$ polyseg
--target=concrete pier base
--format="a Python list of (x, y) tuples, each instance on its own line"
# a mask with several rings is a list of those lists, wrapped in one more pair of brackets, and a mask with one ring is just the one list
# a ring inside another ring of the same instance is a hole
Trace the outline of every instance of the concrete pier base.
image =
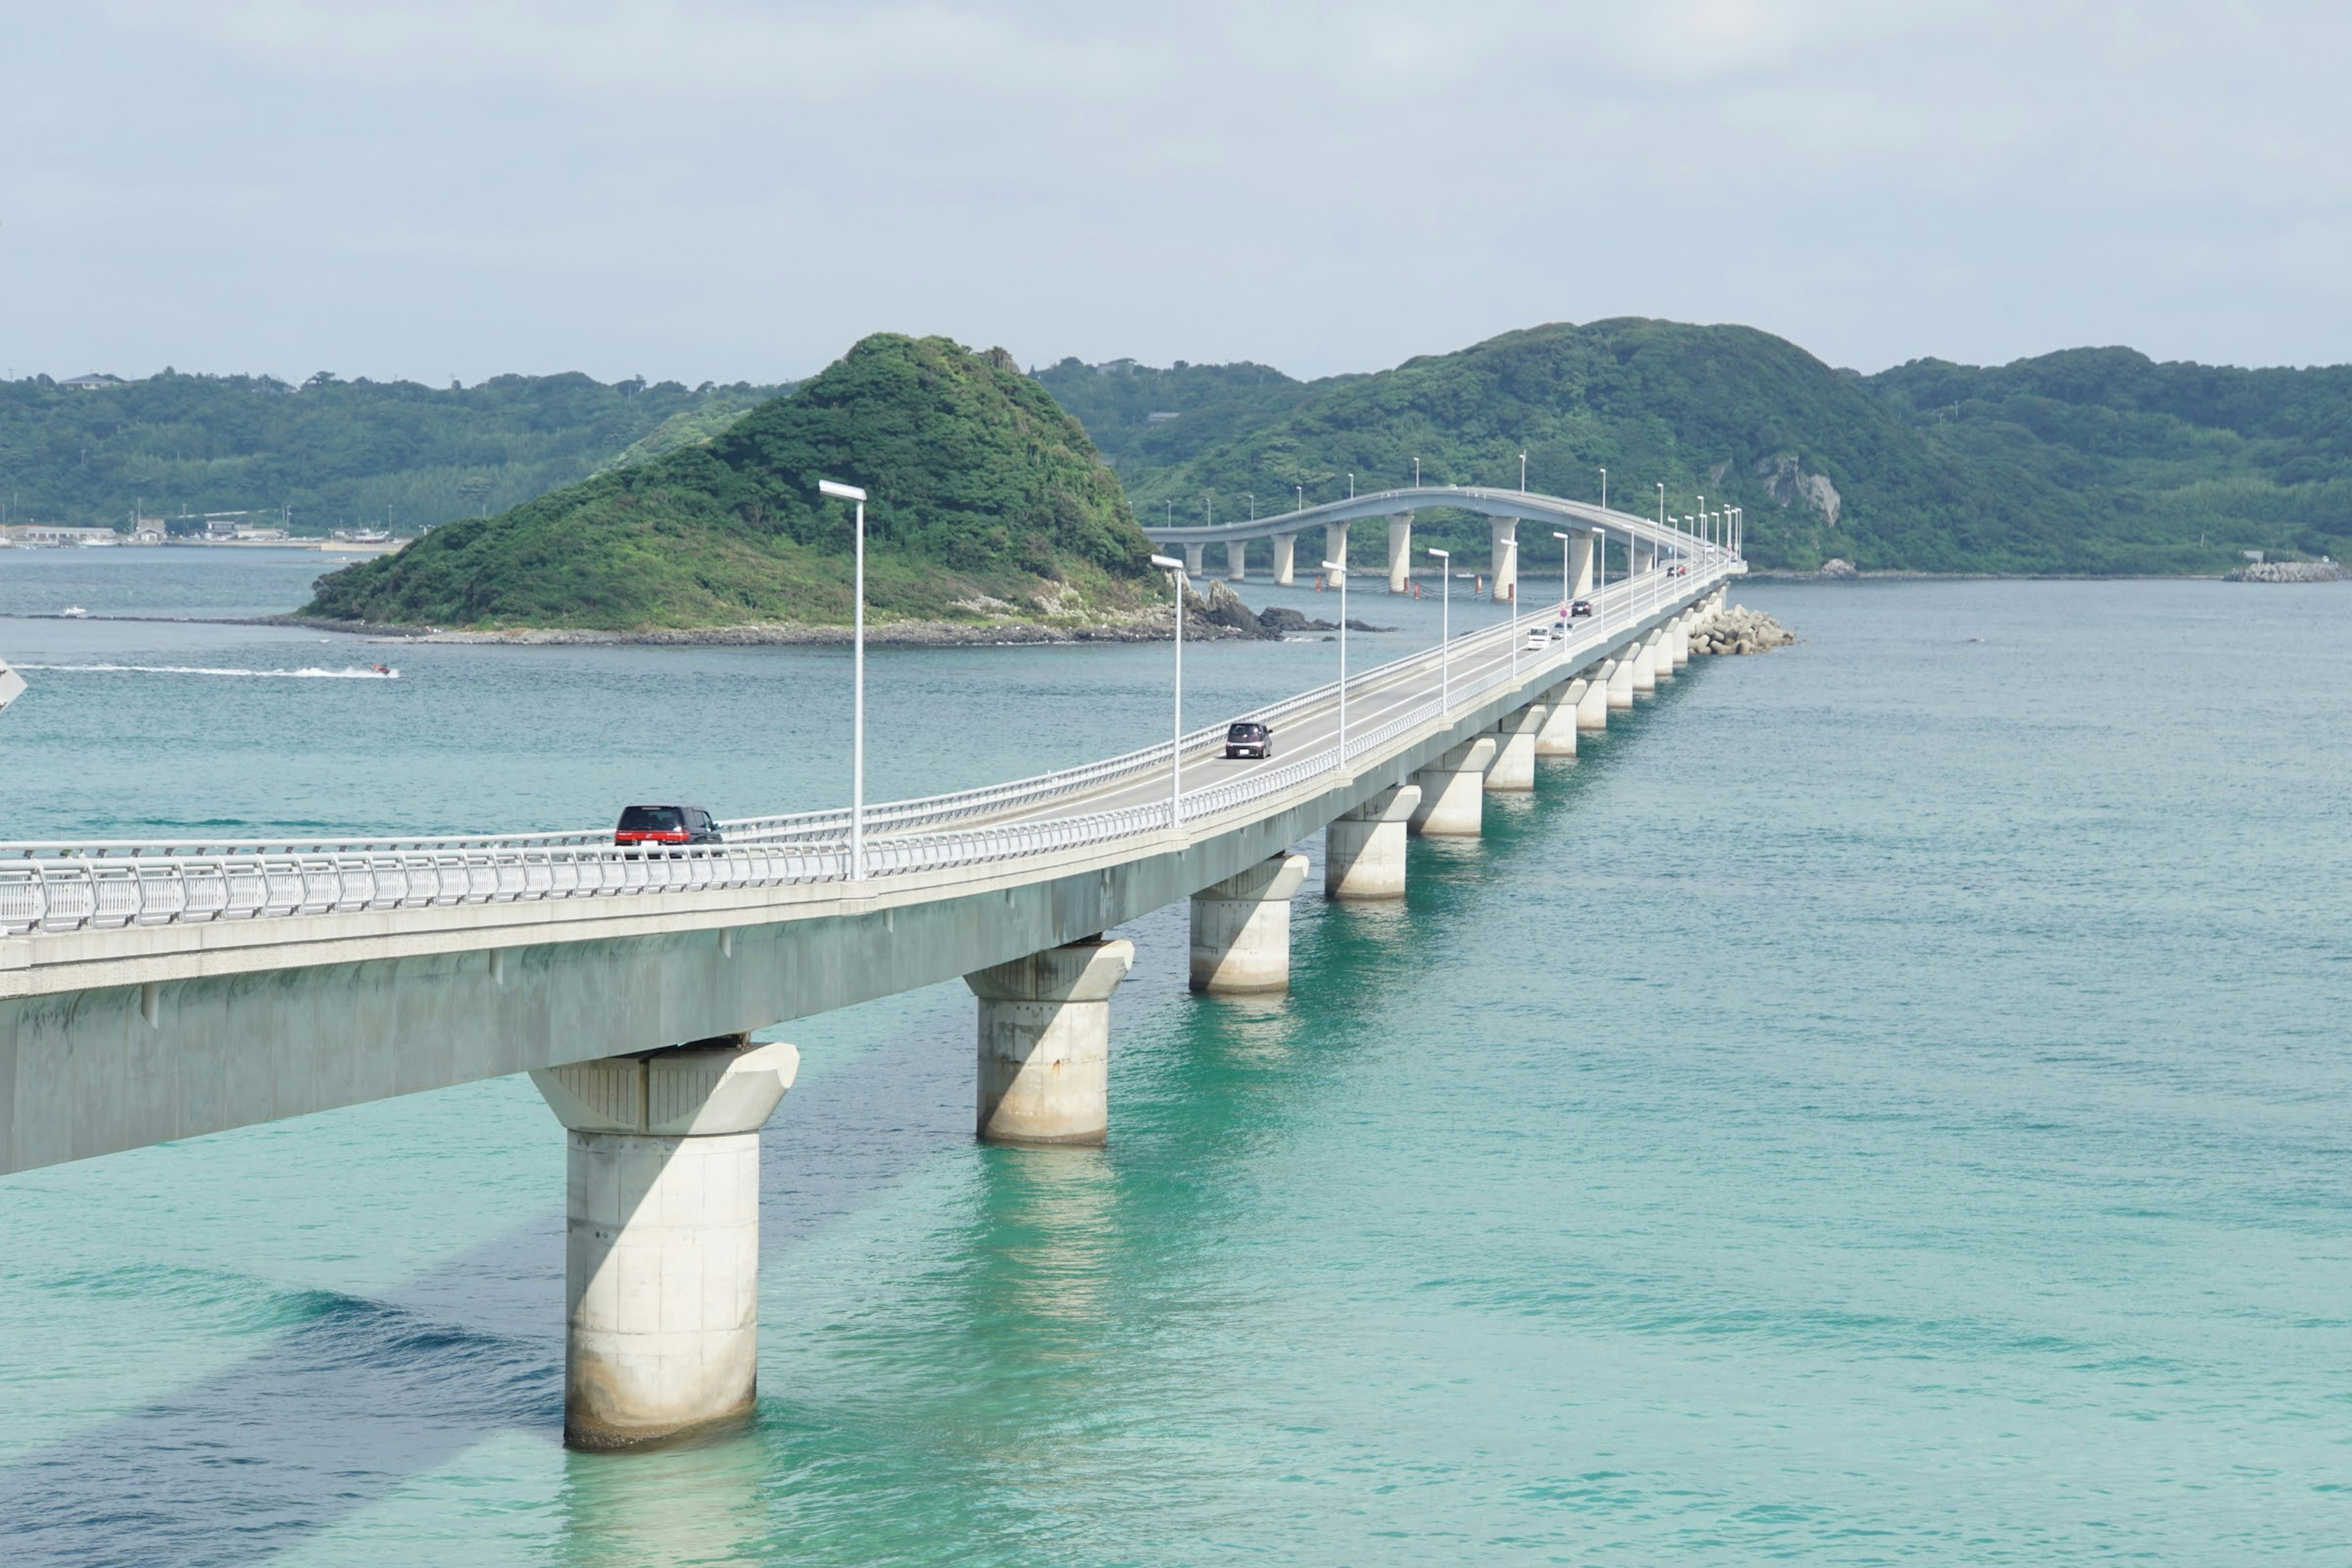
[(1604, 660), (1593, 668), (1577, 709), (1577, 727), (1584, 732), (1602, 732), (1606, 730), (1608, 710), (1612, 705), (1610, 699), (1611, 679), (1614, 669), (1614, 661)]
[(1670, 645), (1675, 668), (1678, 670), (1687, 667), (1690, 660), (1690, 629), (1693, 623), (1693, 616), (1686, 613), (1675, 618), (1669, 629)]
[(1592, 591), (1595, 532), (1579, 530), (1569, 541), (1568, 584), (1563, 597), (1576, 599), (1588, 598)]
[(1496, 742), (1496, 751), (1487, 771), (1484, 786), (1486, 790), (1517, 793), (1533, 792), (1536, 784), (1535, 769), (1538, 736), (1549, 714), (1545, 705), (1538, 701), (1504, 717), (1488, 735)]
[(1197, 578), (1203, 574), (1205, 545), (1201, 543), (1186, 543), (1182, 547), (1186, 575), (1190, 578)]
[(1496, 749), (1493, 737), (1481, 735), (1452, 748), (1412, 775), (1422, 796), (1408, 821), (1411, 832), (1436, 836), (1478, 836), (1483, 830), (1483, 798), (1486, 774)]
[(1246, 552), (1246, 541), (1234, 541), (1228, 542), (1226, 547), (1227, 563), (1227, 574), (1230, 581), (1242, 582), (1246, 580), (1245, 556)]
[(1546, 694), (1545, 703), (1546, 716), (1536, 736), (1535, 750), (1538, 757), (1571, 757), (1577, 754), (1577, 736), (1583, 702), (1591, 683), (1585, 679), (1577, 679), (1561, 684)]
[(1196, 992), (1217, 994), (1283, 992), (1288, 988), (1291, 900), (1304, 881), (1310, 864), (1305, 854), (1278, 855), (1191, 896), (1190, 985)]
[(1388, 519), (1388, 591), (1392, 595), (1401, 595), (1410, 591), (1411, 542), (1414, 514), (1408, 512)]
[(1490, 518), (1490, 558), (1492, 575), (1491, 599), (1496, 603), (1516, 603), (1517, 577), (1517, 545), (1516, 531), (1517, 520), (1514, 518)]
[(1345, 522), (1330, 522), (1325, 524), (1326, 544), (1325, 561), (1337, 564), (1344, 573), (1348, 567), (1349, 524)]
[(1273, 580), (1277, 586), (1290, 587), (1295, 585), (1295, 555), (1297, 536), (1293, 534), (1276, 534), (1271, 540), (1274, 553), (1273, 565)]
[(533, 1070), (531, 1079), (568, 1132), (564, 1443), (583, 1450), (633, 1447), (750, 1415), (756, 1392), (760, 1130), (793, 1081), (799, 1058), (793, 1046), (730, 1040)]
[(1627, 710), (1633, 708), (1636, 689), (1636, 646), (1629, 645), (1617, 654), (1613, 661), (1608, 684), (1607, 707), (1613, 710)]
[(1421, 790), (1409, 784), (1383, 790), (1327, 826), (1325, 830), (1326, 896), (1338, 900), (1400, 900), (1406, 893), (1407, 824), (1421, 801)]
[(1057, 947), (968, 974), (964, 980), (978, 1000), (978, 1136), (986, 1141), (1031, 1144), (1101, 1144), (1107, 1137), (1109, 999), (1133, 963), (1132, 943), (1095, 938)]
[(1654, 695), (1657, 677), (1656, 645), (1654, 632), (1644, 635), (1634, 649), (1630, 662), (1633, 671), (1632, 685), (1635, 695)]

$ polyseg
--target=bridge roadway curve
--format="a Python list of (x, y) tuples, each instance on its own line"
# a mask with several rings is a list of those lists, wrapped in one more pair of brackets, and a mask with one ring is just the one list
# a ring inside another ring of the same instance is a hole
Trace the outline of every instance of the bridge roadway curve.
[(988, 790), (870, 808), (866, 877), (848, 879), (844, 812), (730, 823), (724, 848), (655, 858), (614, 849), (605, 831), (324, 845), (0, 845), (0, 1173), (402, 1094), (746, 1032), (961, 975), (1096, 935), (1260, 864), (1712, 595), (1745, 564), (1705, 546), (1597, 595), (1599, 614), (1538, 653), (1517, 649), (1519, 622), (1499, 623), (1349, 679), (1346, 758), (1340, 756), (1336, 685), (1268, 707), (1278, 754), (1262, 764), (1211, 756), (1225, 718), (1187, 738), (1182, 821), (1169, 823), (1168, 746)]

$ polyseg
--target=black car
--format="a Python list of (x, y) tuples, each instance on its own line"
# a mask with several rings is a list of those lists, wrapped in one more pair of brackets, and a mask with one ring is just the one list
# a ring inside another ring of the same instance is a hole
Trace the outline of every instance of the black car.
[(632, 805), (623, 810), (614, 838), (617, 846), (664, 845), (715, 845), (722, 842), (722, 836), (709, 811), (698, 806), (679, 805)]
[(1593, 607), (1590, 600), (1578, 599), (1571, 604), (1569, 613), (1571, 617), (1590, 617), (1593, 613)]
[(1267, 759), (1273, 757), (1273, 732), (1270, 727), (1259, 721), (1243, 721), (1231, 724), (1226, 734), (1224, 755), (1227, 759), (1244, 758)]

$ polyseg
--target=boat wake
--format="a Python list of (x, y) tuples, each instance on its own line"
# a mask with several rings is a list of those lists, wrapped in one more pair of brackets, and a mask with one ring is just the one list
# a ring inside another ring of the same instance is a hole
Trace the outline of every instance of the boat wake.
[(400, 672), (394, 667), (369, 666), (330, 668), (314, 667), (283, 669), (206, 667), (148, 666), (100, 663), (79, 664), (21, 664), (15, 666), (17, 670), (86, 673), (131, 673), (243, 679), (282, 679), (381, 680), (400, 679)]

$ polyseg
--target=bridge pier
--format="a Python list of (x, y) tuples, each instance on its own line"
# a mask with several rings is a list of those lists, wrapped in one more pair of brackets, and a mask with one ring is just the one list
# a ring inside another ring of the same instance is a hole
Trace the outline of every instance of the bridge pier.
[(1412, 534), (1414, 514), (1407, 511), (1390, 518), (1388, 521), (1388, 592), (1392, 595), (1401, 595), (1409, 591)]
[(1496, 518), (1490, 520), (1490, 561), (1493, 575), (1492, 600), (1498, 603), (1515, 603), (1517, 577), (1517, 545), (1516, 536), (1517, 518)]
[(1547, 717), (1546, 704), (1538, 701), (1503, 717), (1489, 734), (1497, 746), (1484, 780), (1484, 789), (1514, 793), (1530, 793), (1536, 788), (1535, 767), (1538, 734)]
[(749, 1415), (756, 1395), (760, 1131), (796, 1076), (798, 1052), (783, 1042), (754, 1047), (740, 1037), (533, 1070), (532, 1080), (567, 1131), (565, 1444), (580, 1449), (624, 1449)]
[(1686, 668), (1690, 659), (1690, 629), (1694, 617), (1686, 612), (1676, 616), (1670, 626), (1669, 636), (1674, 665), (1676, 670)]
[(1626, 710), (1633, 709), (1636, 687), (1636, 661), (1638, 645), (1629, 644), (1615, 656), (1609, 679), (1607, 705), (1610, 710)]
[(1545, 719), (1536, 737), (1535, 749), (1538, 757), (1574, 757), (1577, 753), (1577, 735), (1582, 701), (1590, 682), (1580, 678), (1562, 683), (1545, 694)]
[(1610, 699), (1611, 682), (1615, 665), (1614, 660), (1602, 660), (1586, 682), (1576, 710), (1576, 726), (1581, 732), (1604, 732), (1607, 727), (1607, 713), (1612, 704)]
[(1349, 523), (1343, 521), (1325, 523), (1326, 543), (1325, 561), (1337, 563), (1344, 574), (1348, 566)]
[(1288, 989), (1291, 899), (1303, 883), (1310, 863), (1304, 854), (1277, 855), (1191, 896), (1190, 985), (1196, 992), (1218, 994), (1275, 993)]
[(1654, 690), (1657, 686), (1672, 680), (1674, 677), (1670, 634), (1664, 626), (1654, 627), (1645, 635), (1644, 643), (1649, 658)]
[(1295, 560), (1296, 534), (1275, 534), (1271, 540), (1273, 550), (1273, 580), (1276, 585), (1287, 588), (1295, 585)]
[(1109, 999), (1133, 963), (1132, 943), (1097, 937), (1066, 944), (968, 974), (964, 980), (978, 1000), (978, 1079), (977, 1136), (985, 1141), (1024, 1144), (1097, 1145), (1107, 1137)]
[(1579, 531), (1571, 534), (1569, 543), (1569, 584), (1564, 590), (1564, 597), (1571, 600), (1589, 597), (1592, 590), (1594, 549), (1598, 531)]
[(1228, 580), (1238, 583), (1246, 580), (1245, 568), (1246, 541), (1231, 541), (1226, 545)]
[(1415, 834), (1440, 836), (1478, 836), (1483, 831), (1483, 798), (1485, 777), (1496, 750), (1494, 737), (1482, 734), (1452, 748), (1412, 774), (1422, 796), (1408, 822)]
[(1187, 543), (1182, 546), (1186, 575), (1195, 579), (1203, 574), (1205, 545), (1199, 543)]
[(1407, 824), (1421, 802), (1421, 789), (1411, 784), (1382, 790), (1327, 826), (1325, 831), (1326, 897), (1344, 901), (1402, 899), (1406, 890)]

